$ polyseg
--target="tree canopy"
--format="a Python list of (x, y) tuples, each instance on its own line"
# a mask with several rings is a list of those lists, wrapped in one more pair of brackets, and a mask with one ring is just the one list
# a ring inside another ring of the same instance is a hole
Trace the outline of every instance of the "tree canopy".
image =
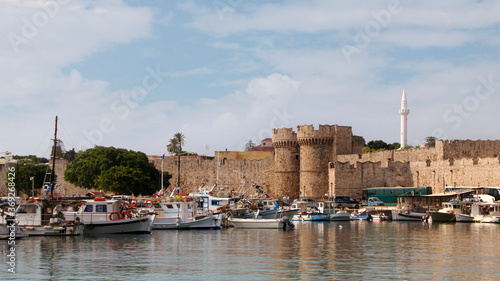
[(249, 141), (245, 146), (245, 151), (250, 151), (253, 147), (254, 149), (255, 145), (251, 139)]
[(436, 141), (436, 137), (432, 136), (428, 136), (430, 137), (426, 137), (426, 144), (430, 147), (435, 147)]
[(173, 135), (175, 136), (171, 139), (170, 140), (168, 145), (167, 146), (167, 150), (171, 155), (175, 155), (182, 154), (182, 147), (185, 143), (185, 136), (181, 133), (179, 132)]
[(94, 146), (96, 147), (77, 153), (75, 158), (67, 167), (64, 174), (65, 180), (80, 187), (91, 189), (98, 189), (123, 194), (146, 195), (150, 195), (159, 189), (159, 184), (160, 171), (150, 162), (144, 153), (135, 151), (111, 147)]
[(381, 140), (373, 140), (369, 142), (368, 141), (367, 146), (363, 151), (364, 153), (369, 152), (381, 151), (388, 150), (400, 149), (400, 144), (396, 142), (397, 143), (388, 144), (385, 142)]

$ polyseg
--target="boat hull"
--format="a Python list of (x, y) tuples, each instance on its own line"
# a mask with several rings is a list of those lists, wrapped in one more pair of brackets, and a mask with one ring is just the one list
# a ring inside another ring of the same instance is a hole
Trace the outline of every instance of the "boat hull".
[(182, 229), (221, 229), (221, 220), (214, 216), (207, 217), (197, 220), (192, 220), (184, 222), (180, 220), (168, 218), (156, 218), (153, 224), (152, 228), (156, 230)]
[(111, 221), (103, 222), (90, 223), (84, 225), (84, 234), (89, 235), (112, 234), (150, 233), (151, 231), (153, 219), (155, 219), (150, 216), (145, 216), (147, 217), (134, 218), (126, 220)]
[(335, 213), (330, 215), (329, 218), (330, 221), (349, 221), (350, 219), (350, 214), (348, 213)]
[(326, 221), (328, 220), (328, 216), (326, 214), (318, 213), (314, 213), (310, 214), (298, 214), (294, 215), (292, 220), (295, 221)]
[(456, 222), (456, 217), (454, 213), (447, 213), (441, 212), (437, 211), (439, 212), (430, 212), (430, 217), (431, 215), (432, 222)]
[(242, 228), (263, 229), (278, 229), (283, 228), (284, 224), (282, 220), (278, 219), (245, 219), (233, 218), (229, 218), (229, 224), (232, 225), (236, 228)]
[(472, 222), (474, 221), (474, 217), (469, 215), (461, 214), (455, 214), (456, 218), (456, 221), (459, 222)]
[(78, 236), (84, 234), (84, 226), (80, 224), (79, 225), (63, 226), (59, 226), (55, 225), (55, 226), (50, 225), (44, 226), (20, 226), (21, 233), (26, 236)]
[(400, 212), (393, 210), (392, 211), (392, 219), (395, 221), (421, 221), (425, 219), (427, 215), (426, 213), (412, 212)]

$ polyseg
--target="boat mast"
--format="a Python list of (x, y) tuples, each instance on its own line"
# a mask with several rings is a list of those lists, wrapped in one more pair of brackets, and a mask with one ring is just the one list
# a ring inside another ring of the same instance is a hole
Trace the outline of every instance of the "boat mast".
[(57, 138), (57, 126), (58, 118), (56, 115), (55, 122), (55, 128), (54, 141), (52, 153), (52, 170), (50, 178), (51, 188), (51, 192), (50, 197), (53, 197), (53, 193), (55, 186), (55, 164), (56, 156)]

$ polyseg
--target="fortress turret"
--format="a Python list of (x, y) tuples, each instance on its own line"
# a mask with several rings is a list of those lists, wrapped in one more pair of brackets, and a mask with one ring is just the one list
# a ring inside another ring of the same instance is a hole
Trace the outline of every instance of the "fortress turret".
[(275, 178), (274, 176), (275, 184), (275, 193), (276, 197), (280, 198), (284, 197), (297, 198), (299, 197), (299, 154), (299, 147), (297, 139), (297, 134), (290, 128), (284, 128), (280, 129), (272, 129), (272, 137), (273, 145), (275, 148)]
[(301, 197), (309, 197), (319, 199), (328, 193), (328, 163), (334, 159), (334, 151), (333, 146), (335, 138), (335, 125), (320, 125), (318, 130), (314, 130), (313, 125), (297, 126), (297, 138), (300, 148), (300, 185)]

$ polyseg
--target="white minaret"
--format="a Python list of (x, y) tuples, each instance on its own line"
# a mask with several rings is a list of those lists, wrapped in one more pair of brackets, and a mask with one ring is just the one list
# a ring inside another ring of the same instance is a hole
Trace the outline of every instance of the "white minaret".
[(407, 107), (407, 102), (405, 89), (404, 88), (401, 103), (401, 108), (399, 112), (401, 116), (401, 129), (400, 142), (401, 146), (400, 149), (404, 149), (407, 145), (407, 117), (410, 112), (410, 111)]

